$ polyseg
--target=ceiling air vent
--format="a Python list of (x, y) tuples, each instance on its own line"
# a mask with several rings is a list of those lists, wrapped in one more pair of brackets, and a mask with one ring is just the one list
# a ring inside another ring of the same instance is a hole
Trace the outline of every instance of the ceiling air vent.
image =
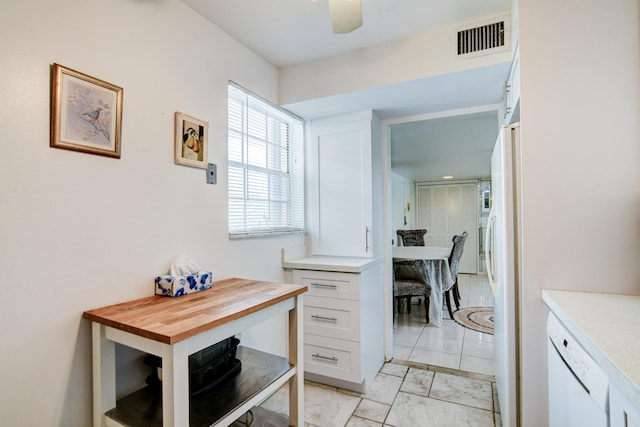
[(508, 49), (508, 35), (507, 20), (501, 18), (499, 21), (460, 30), (456, 34), (456, 50), (455, 54), (457, 58), (470, 57), (474, 57), (480, 55)]

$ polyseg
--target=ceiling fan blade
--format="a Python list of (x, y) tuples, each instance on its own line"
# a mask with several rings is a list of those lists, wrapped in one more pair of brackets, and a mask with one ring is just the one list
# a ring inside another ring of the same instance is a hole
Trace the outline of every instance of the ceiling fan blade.
[(329, 6), (332, 22), (333, 32), (339, 34), (349, 33), (362, 26), (362, 19), (361, 0), (329, 0)]

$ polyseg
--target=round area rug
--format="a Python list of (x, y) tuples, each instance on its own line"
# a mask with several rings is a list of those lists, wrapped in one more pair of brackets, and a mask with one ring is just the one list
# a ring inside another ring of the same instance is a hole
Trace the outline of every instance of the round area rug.
[(463, 308), (453, 313), (455, 321), (462, 326), (476, 331), (489, 334), (493, 334), (494, 330), (494, 311), (492, 307), (469, 307), (467, 308)]

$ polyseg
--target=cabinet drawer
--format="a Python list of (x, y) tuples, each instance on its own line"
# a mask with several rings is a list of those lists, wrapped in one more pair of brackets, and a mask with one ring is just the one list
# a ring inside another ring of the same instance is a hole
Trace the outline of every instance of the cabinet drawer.
[(319, 336), (305, 334), (304, 355), (304, 370), (307, 372), (343, 380), (360, 383), (362, 381), (361, 374), (361, 357), (359, 344), (354, 342)]
[(304, 303), (304, 329), (305, 333), (359, 342), (360, 340), (360, 307), (358, 301), (309, 296), (305, 296)]
[(360, 279), (358, 274), (305, 270), (293, 270), (293, 279), (294, 283), (305, 285), (309, 288), (306, 296), (315, 296), (337, 298), (359, 300), (360, 296)]

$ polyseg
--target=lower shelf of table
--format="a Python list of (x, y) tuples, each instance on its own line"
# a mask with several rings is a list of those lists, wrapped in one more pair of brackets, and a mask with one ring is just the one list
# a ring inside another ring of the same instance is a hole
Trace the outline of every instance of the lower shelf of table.
[[(189, 423), (190, 427), (209, 427), (232, 412), (245, 402), (252, 398), (294, 368), (289, 363), (287, 359), (260, 351), (240, 346), (237, 350), (237, 358), (242, 362), (241, 371), (215, 389), (197, 398), (191, 398), (189, 412), (190, 416)], [(116, 401), (116, 407), (106, 413), (108, 417), (125, 426), (136, 427), (162, 427), (162, 399), (161, 390), (151, 387), (145, 387)]]
[(251, 427), (289, 427), (290, 425), (288, 417), (262, 408), (263, 407), (253, 407), (248, 419), (244, 416), (239, 419), (230, 426), (233, 427), (247, 427), (248, 424)]

